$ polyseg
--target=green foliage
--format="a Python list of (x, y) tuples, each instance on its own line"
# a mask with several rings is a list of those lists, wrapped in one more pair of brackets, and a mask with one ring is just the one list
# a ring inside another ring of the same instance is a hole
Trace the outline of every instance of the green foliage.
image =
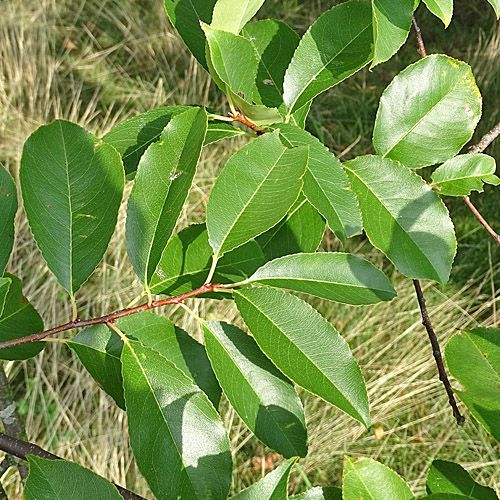
[[(75, 317), (56, 331), (87, 327), (66, 341), (98, 384), (126, 412), (130, 441), (137, 465), (158, 500), (226, 500), (231, 489), (233, 460), (229, 437), (218, 409), (231, 407), (240, 420), (265, 446), (286, 458), (264, 478), (232, 497), (239, 500), (287, 500), (290, 472), (298, 459), (308, 454), (307, 414), (294, 384), (318, 396), (369, 428), (370, 404), (362, 371), (343, 336), (314, 308), (294, 292), (358, 306), (393, 300), (396, 292), (386, 274), (356, 253), (324, 251), (333, 247), (354, 248), (347, 239), (362, 232), (407, 278), (447, 282), (458, 245), (454, 227), (441, 196), (464, 196), (483, 189), (483, 183), (500, 184), (492, 156), (458, 154), (472, 136), (481, 115), (481, 97), (469, 65), (439, 53), (425, 58), (398, 73), (381, 97), (372, 139), (377, 155), (356, 157), (344, 164), (304, 127), (313, 99), (370, 63), (372, 68), (393, 57), (407, 39), (418, 0), (348, 0), (326, 11), (301, 37), (283, 21), (268, 19), (251, 22), (264, 0), (165, 0), (165, 10), (180, 36), (229, 101), (227, 117), (201, 106), (169, 106), (151, 110), (117, 125), (100, 140), (74, 123), (58, 120), (35, 131), (24, 144), (20, 175), (23, 200), (32, 233), (49, 268), (71, 296)], [(500, 441), (500, 330), (480, 328), (455, 335), (445, 348), (448, 368), (465, 389), (456, 392), (485, 429)], [(126, 214), (127, 254), (144, 290), (133, 304), (147, 296), (147, 303), (88, 321), (76, 319), (75, 294), (100, 263), (115, 229), (126, 177), (132, 183)], [(9, 341), (43, 330), (43, 320), (23, 296), (21, 280), (4, 272), (13, 248), (17, 190), (9, 173), (0, 165), (0, 342)], [(342, 488), (310, 488), (295, 500), (411, 500), (415, 497), (403, 479), (385, 465), (368, 458), (346, 458)], [(26, 499), (121, 498), (113, 484), (70, 462), (29, 458), (31, 472), (24, 493)], [(183, 214), (204, 146), (234, 136), (247, 141), (228, 161), (201, 200), (206, 202), (206, 223), (184, 226)], [(494, 500), (494, 491), (475, 482), (459, 465), (435, 460), (428, 473), (428, 498)], [(232, 299), (249, 333), (216, 317), (210, 307), (191, 308), (190, 298), (201, 299)], [(166, 318), (150, 311), (166, 304), (183, 308), (199, 322), (204, 344)], [(35, 342), (0, 349), (1, 359), (26, 359), (39, 353), (44, 345)], [(453, 11), (453, 0), (424, 0), (428, 8), (448, 25)], [(439, 164), (430, 184), (411, 169)], [(153, 294), (169, 297), (155, 302)]]
[(482, 154), (470, 154), (468, 155), (459, 155), (449, 160), (435, 170), (432, 175), (432, 181), (441, 195), (456, 196), (464, 196), (468, 195), (474, 190), (479, 192), (483, 192), (483, 183), (495, 185), (500, 184), (500, 179), (494, 174), (496, 170), (496, 164), (495, 159), (490, 156)]
[(431, 55), (410, 66), (397, 75), (382, 95), (374, 129), (373, 140), (375, 149), (379, 155), (399, 161), (407, 167), (414, 168), (424, 167), (445, 161), (456, 155), (471, 137), (481, 115), (481, 96), (477, 87), (470, 67), (466, 64), (443, 55)]
[(440, 493), (463, 495), (476, 500), (499, 500), (493, 489), (481, 485), (474, 481), (463, 467), (457, 464), (436, 459), (428, 470), (426, 487), (429, 494)]
[(474, 416), (496, 440), (500, 442), (500, 330), (495, 328), (476, 328), (453, 336), (447, 344), (445, 353), (447, 364), (452, 375), (461, 383), (465, 390), (456, 392)]
[(124, 170), (119, 154), (112, 146), (102, 142), (79, 126), (66, 121), (58, 120), (35, 131), (25, 143), (21, 162), (20, 177), (24, 206), (33, 235), (48, 266), (66, 290), (73, 295), (89, 277), (101, 260), (114, 231), (124, 188)]
[(92, 497), (101, 500), (122, 500), (122, 496), (118, 492), (114, 485), (91, 471), (74, 463), (61, 460), (49, 460), (29, 455), (28, 460), (30, 468), (30, 473), (24, 491), (24, 500), (39, 500), (43, 499), (60, 500), (87, 500)]
[(343, 500), (358, 500), (361, 498), (369, 498), (373, 500), (385, 500), (389, 499), (398, 500), (413, 500), (414, 497), (409, 487), (402, 478), (389, 468), (374, 460), (365, 458), (357, 459), (356, 460), (346, 457), (344, 466), (343, 481)]
[(444, 283), (448, 280), (456, 250), (456, 242), (453, 226), (446, 208), (440, 199), (419, 176), (399, 163), (389, 159), (376, 156), (363, 156), (346, 163), (345, 167), (351, 181), (351, 185), (358, 199), (363, 219), (363, 227), (372, 244), (386, 254), (398, 269), (407, 276), (414, 279), (433, 279)]
[(14, 241), (14, 221), (18, 206), (17, 201), (17, 191), (14, 181), (6, 169), (0, 163), (0, 219), (2, 223), (0, 226), (0, 276), (2, 275), (7, 265), (12, 249)]

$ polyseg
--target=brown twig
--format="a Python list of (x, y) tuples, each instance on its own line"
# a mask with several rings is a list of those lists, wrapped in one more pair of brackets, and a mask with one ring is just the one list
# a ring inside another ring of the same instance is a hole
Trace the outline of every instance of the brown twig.
[(469, 149), (469, 154), (474, 154), (483, 153), (486, 148), (498, 137), (500, 136), (500, 121), (488, 132), (482, 137), (479, 143)]
[(126, 316), (168, 305), (180, 303), (189, 298), (197, 296), (206, 293), (214, 291), (220, 285), (214, 285), (207, 283), (197, 289), (187, 293), (177, 296), (158, 301), (154, 301), (149, 304), (148, 303), (135, 307), (118, 311), (101, 317), (85, 320), (78, 319), (48, 330), (38, 333), (19, 338), (6, 341), (0, 343), (0, 349), (17, 346), (22, 344), (34, 342), (42, 340), (52, 335), (62, 332), (77, 328), (82, 328), (99, 324), (112, 323), (118, 319)]
[[(53, 460), (63, 460), (62, 458), (47, 451), (35, 444), (20, 440), (2, 433), (0, 433), (0, 450), (5, 452), (20, 459), (25, 460), (27, 455), (32, 455), (46, 459)], [(120, 486), (115, 484), (115, 486), (118, 490), (121, 496), (126, 500), (145, 500), (143, 497)]]
[(496, 242), (496, 243), (500, 245), (500, 235), (497, 234), (484, 218), (478, 210), (473, 204), (470, 200), (469, 196), (463, 196), (463, 199), (472, 212), (479, 221), (489, 233)]
[(421, 58), (426, 58), (427, 54), (424, 42), (421, 31), (417, 23), (414, 15), (412, 15), (412, 22), (415, 33), (415, 35), (417, 40), (419, 55), (420, 53)]
[(419, 280), (413, 280), (422, 317), (422, 323), (426, 329), (431, 343), (435, 360), (439, 374), (439, 378), (443, 384), (447, 393), (449, 402), (452, 408), (454, 416), (458, 425), (463, 425), (465, 419), (461, 414), (459, 410), (455, 399), (453, 390), (449, 381), (445, 368), (438, 339), (434, 330), (426, 307), (426, 303), (420, 284)]

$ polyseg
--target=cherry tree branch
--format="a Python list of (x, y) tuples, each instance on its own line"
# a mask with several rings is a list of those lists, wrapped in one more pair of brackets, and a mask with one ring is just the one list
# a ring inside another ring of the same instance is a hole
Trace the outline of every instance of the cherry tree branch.
[[(27, 455), (32, 455), (46, 459), (53, 460), (63, 460), (62, 458), (47, 451), (35, 444), (20, 440), (2, 433), (0, 433), (0, 450), (5, 452), (20, 459), (25, 460)], [(145, 500), (143, 497), (120, 486), (115, 484), (115, 486), (124, 500)]]
[(202, 286), (190, 292), (158, 301), (154, 301), (149, 304), (147, 303), (136, 307), (125, 309), (97, 318), (82, 320), (78, 318), (65, 324), (59, 326), (42, 332), (6, 341), (0, 343), (0, 349), (6, 348), (42, 340), (55, 334), (77, 328), (83, 328), (89, 326), (100, 324), (112, 323), (118, 319), (124, 317), (141, 312), (161, 307), (167, 305), (182, 303), (186, 299), (198, 296), (202, 294), (215, 291), (219, 285), (214, 285), (207, 283)]
[(433, 351), (433, 355), (439, 372), (439, 378), (443, 384), (447, 393), (449, 402), (458, 425), (463, 425), (465, 418), (461, 415), (456, 402), (453, 390), (448, 378), (444, 364), (440, 347), (436, 334), (434, 330), (427, 310), (425, 298), (418, 280), (413, 280), (422, 317), (422, 323), (426, 328)]
[(421, 31), (417, 23), (414, 15), (412, 15), (412, 23), (417, 41), (419, 54), (420, 54), (421, 58), (426, 58), (427, 54), (424, 42)]

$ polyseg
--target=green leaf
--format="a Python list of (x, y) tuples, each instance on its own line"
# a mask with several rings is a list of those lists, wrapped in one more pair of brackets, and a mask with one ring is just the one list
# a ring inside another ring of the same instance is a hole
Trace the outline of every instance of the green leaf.
[(317, 487), (309, 490), (299, 495), (290, 497), (290, 500), (342, 500), (342, 491), (340, 488), (332, 487), (325, 487), (323, 488)]
[(465, 389), (464, 391), (455, 391), (474, 416), (496, 440), (500, 442), (500, 329), (492, 328), (476, 328), (453, 336), (447, 344), (445, 352), (446, 361), (451, 374), (456, 378)]
[(285, 256), (269, 262), (255, 272), (246, 282), (255, 283), (302, 292), (338, 302), (355, 305), (365, 305), (392, 300), (397, 294), (384, 274), (369, 262), (352, 254), (342, 253), (301, 253)]
[(106, 250), (115, 228), (124, 188), (124, 171), (118, 152), (111, 146), (102, 142), (78, 125), (58, 119), (49, 125), (42, 126), (29, 137), (24, 146), (21, 162), (20, 177), (24, 206), (32, 232), (44, 258), (61, 285), (72, 295), (76, 292), (95, 270)]
[(373, 57), (373, 38), (371, 5), (367, 2), (362, 0), (351, 0), (334, 7), (324, 13), (310, 28), (301, 40), (285, 76), (284, 83), (284, 100), (289, 114), (300, 108), (317, 95), (347, 78), (370, 62)]
[[(270, 107), (283, 108), (283, 85), (285, 73), (300, 40), (299, 36), (293, 29), (283, 22), (271, 19), (266, 19), (249, 24), (244, 28), (242, 33), (251, 43), (257, 55), (258, 61), (258, 66), (253, 97), (254, 102)], [(282, 108), (283, 114), (286, 114), (286, 110)]]
[(283, 500), (287, 498), (289, 474), (297, 459), (290, 459), (282, 464), (262, 479), (248, 488), (231, 498), (231, 500)]
[(182, 114), (173, 117), (162, 133), (161, 140), (151, 145), (141, 159), (130, 197), (128, 201), (126, 232), (128, 256), (138, 277), (147, 286), (160, 260), (162, 253), (172, 234), (184, 205), (193, 181), (207, 129), (207, 116), (204, 108), (192, 108)]
[(373, 16), (373, 31), (375, 44), (374, 55), (374, 59), (370, 68), (388, 60), (395, 54), (396, 54), (407, 38), (411, 27), (415, 1), (413, 0), (372, 0)]
[[(44, 327), (43, 320), (35, 309), (22, 294), (22, 284), (20, 279), (14, 276), (6, 273), (4, 277), (11, 281), (9, 289), (4, 301), (3, 313), (0, 316), (0, 342), (19, 338), (43, 331)], [(11, 360), (22, 360), (30, 358), (38, 354), (44, 347), (44, 342), (34, 342), (8, 348), (0, 350), (0, 359)]]
[(448, 279), (456, 249), (454, 229), (447, 210), (437, 194), (416, 174), (395, 161), (375, 156), (363, 156), (344, 164), (350, 178), (352, 188), (357, 196), (363, 219), (363, 226), (371, 243), (385, 254), (403, 274), (413, 279), (430, 279), (445, 283)]
[(308, 200), (321, 214), (327, 221), (330, 228), (343, 243), (346, 236), (352, 236), (361, 231), (361, 218), (354, 193), (350, 189), (348, 178), (339, 160), (316, 138), (307, 132), (291, 125), (279, 125), (280, 136), (285, 145), (297, 147), (298, 146), (310, 145), (310, 154), (308, 167), (304, 176), (304, 184), (303, 191)]
[(289, 124), (293, 125), (301, 129), (305, 129), (306, 121), (313, 101), (310, 101), (302, 107), (293, 113), (290, 117)]
[(373, 137), (374, 147), (378, 154), (402, 162), (406, 167), (418, 168), (443, 162), (456, 155), (471, 138), (481, 115), (481, 96), (475, 82), (470, 66), (464, 63), (443, 55), (431, 55), (408, 67), (395, 77), (382, 95), (376, 119)]
[[(213, 255), (213, 250), (209, 243), (207, 230), (204, 224), (189, 226), (177, 234), (168, 244), (163, 253), (159, 264), (152, 278), (149, 286), (152, 293), (176, 296), (190, 291), (202, 286), (209, 274)], [(237, 248), (223, 256), (219, 261), (212, 282), (217, 283), (234, 283), (246, 279), (258, 268), (264, 264), (266, 260), (259, 245), (252, 240), (242, 246)]]
[(308, 164), (309, 147), (289, 149), (282, 145), (277, 131), (259, 137), (241, 149), (231, 157), (216, 181), (207, 204), (207, 225), (210, 243), (217, 257), (245, 243), (274, 226), (286, 215), (298, 197), (302, 187), (302, 177)]
[(15, 233), (14, 226), (14, 222), (18, 207), (16, 186), (8, 171), (7, 171), (0, 162), (0, 221), (2, 221), (0, 225), (0, 277), (1, 277), (8, 263), (13, 246)]
[(460, 155), (449, 160), (435, 170), (432, 175), (432, 182), (437, 188), (437, 192), (442, 195), (455, 196), (465, 196), (470, 194), (472, 190), (483, 192), (483, 182), (490, 184), (496, 185), (500, 184), (500, 179), (495, 175), (496, 169), (496, 163), (494, 158), (490, 156), (482, 154), (467, 154)]
[(90, 470), (74, 463), (63, 460), (49, 460), (28, 454), (29, 474), (23, 494), (24, 500), (87, 500), (91, 498), (102, 500), (124, 500), (113, 484)]
[(199, 22), (210, 23), (212, 20), (213, 11), (217, 0), (164, 0), (164, 5), (168, 16), (172, 24), (176, 29), (184, 42), (195, 57), (206, 70), (207, 68), (205, 52), (206, 39)]
[(267, 355), (280, 371), (297, 384), (339, 408), (368, 427), (370, 423), (368, 398), (364, 381), (361, 372), (346, 343), (331, 324), (307, 303), (292, 295), (272, 288), (250, 288), (234, 291), (237, 307), (262, 351)]
[(500, 19), (500, 0), (488, 0), (489, 2), (492, 6), (494, 8), (497, 19)]
[(0, 318), (2, 317), (5, 304), (8, 293), (12, 282), (11, 278), (0, 278)]
[(230, 488), (232, 463), (228, 437), (219, 416), (205, 394), (171, 362), (155, 351), (135, 341), (129, 341), (123, 345), (122, 358), (124, 389), (127, 411), (130, 441), (139, 469), (147, 480), (152, 491), (159, 500), (169, 500), (173, 498), (226, 500)]
[(205, 145), (214, 143), (227, 138), (231, 138), (245, 135), (245, 131), (236, 127), (230, 123), (218, 121), (209, 121), (208, 126), (207, 133), (205, 139)]
[(237, 94), (233, 93), (229, 89), (226, 94), (230, 102), (232, 102), (234, 107), (238, 110), (250, 121), (259, 127), (271, 125), (282, 122), (283, 118), (280, 112), (277, 108), (271, 108), (261, 105), (251, 104)]
[[(235, 93), (242, 94), (246, 100), (251, 101), (258, 65), (258, 60), (254, 49), (250, 41), (243, 37), (227, 31), (216, 29), (204, 24), (203, 29), (207, 38), (210, 56), (210, 60), (217, 75), (211, 75), (217, 77)], [(224, 92), (227, 90), (221, 85), (216, 77), (215, 80)]]
[(436, 493), (438, 494), (434, 494), (427, 496), (423, 497), (423, 499), (438, 500), (471, 500), (471, 497), (467, 496), (460, 495), (448, 493)]
[(483, 486), (473, 480), (466, 470), (458, 464), (440, 460), (434, 460), (428, 472), (426, 485), (428, 493), (451, 493), (464, 495), (476, 500), (499, 500), (493, 488)]
[(436, 16), (444, 22), (445, 28), (449, 26), (453, 15), (453, 0), (423, 0), (429, 10)]
[(216, 29), (228, 31), (237, 34), (241, 31), (247, 22), (254, 16), (264, 3), (264, 0), (217, 0), (213, 13), (211, 27)]
[(298, 456), (305, 457), (307, 453), (307, 434), (303, 407), (293, 385), (271, 362), (260, 350), (254, 340), (239, 328), (226, 323), (209, 321), (204, 323), (203, 327), (206, 349), (213, 368), (225, 394), (236, 412), (250, 429), (264, 444), (287, 458)]
[[(220, 401), (221, 390), (211, 366), (204, 347), (183, 330), (175, 326), (171, 321), (164, 317), (150, 312), (143, 312), (116, 320), (116, 326), (131, 339), (137, 340), (146, 346), (155, 350), (170, 361), (203, 390), (217, 408)], [(67, 345), (74, 350), (86, 368), (93, 377), (121, 408), (125, 408), (120, 358), (123, 346), (123, 342), (116, 333), (105, 325), (95, 325), (84, 329), (72, 339), (67, 341)]]
[(303, 252), (308, 253), (315, 252), (320, 244), (322, 240), (325, 230), (325, 222), (314, 207), (301, 195), (284, 219), (271, 229), (259, 236), (256, 240), (262, 249), (268, 261), (285, 255)]
[(129, 175), (136, 171), (140, 160), (142, 156), (151, 144), (159, 140), (164, 129), (173, 117), (192, 109), (188, 106), (171, 106), (167, 107), (161, 107), (133, 117), (115, 127), (103, 137), (103, 141), (114, 146), (117, 151), (121, 154), (126, 174)]
[(344, 465), (343, 484), (343, 500), (359, 500), (362, 498), (373, 500), (413, 500), (414, 497), (409, 487), (401, 477), (392, 470), (380, 463), (368, 458), (352, 459), (347, 457)]

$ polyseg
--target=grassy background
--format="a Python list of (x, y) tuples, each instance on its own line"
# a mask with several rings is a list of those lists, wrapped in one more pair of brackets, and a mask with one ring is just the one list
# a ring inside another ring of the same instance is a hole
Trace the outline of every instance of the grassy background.
[[(0, 160), (15, 176), (24, 139), (40, 125), (58, 117), (78, 122), (99, 136), (128, 117), (161, 105), (202, 103), (225, 112), (225, 103), (205, 72), (194, 61), (169, 25), (160, 0), (47, 0), (33, 1), (3, 0), (0, 21)], [(348, 242), (347, 250), (366, 256), (390, 275), (399, 295), (393, 302), (366, 308), (348, 307), (313, 299), (313, 304), (339, 329), (351, 346), (367, 380), (374, 428), (368, 431), (331, 406), (302, 391), (310, 436), (310, 453), (291, 477), (291, 492), (303, 491), (308, 484), (341, 484), (342, 454), (371, 456), (400, 472), (418, 496), (424, 494), (425, 470), (435, 457), (460, 462), (480, 481), (500, 490), (500, 448), (470, 417), (463, 428), (456, 427), (439, 381), (410, 281), (399, 275), (378, 252), (372, 250), (360, 236)], [(51, 451), (79, 463), (116, 482), (147, 496), (148, 487), (136, 469), (128, 443), (125, 414), (98, 388), (69, 350), (57, 343), (52, 343), (34, 360), (5, 364), (30, 439)], [(446, 200), (457, 228), (459, 250), (451, 281), (445, 288), (432, 283), (424, 284), (430, 312), (442, 344), (458, 329), (479, 326), (497, 326), (498, 289), (500, 282), (499, 251), (460, 201)], [(371, 134), (379, 96), (396, 73), (419, 58), (412, 37), (397, 57), (370, 72), (365, 70), (316, 99), (307, 127), (344, 160), (372, 151)], [(478, 129), (477, 138), (500, 119), (500, 29), (486, 0), (456, 0), (456, 16), (447, 30), (421, 6), (417, 13), (429, 53), (443, 52), (471, 63), (484, 99), (484, 117)], [(80, 317), (87, 317), (125, 306), (141, 290), (127, 259), (124, 238), (124, 214), (122, 210), (116, 234), (102, 263), (78, 296)], [(26, 294), (43, 316), (47, 326), (66, 322), (71, 313), (66, 296), (44, 264), (31, 237), (23, 213), (18, 214), (18, 235), (9, 270), (23, 279)], [(260, 478), (275, 456), (255, 439), (224, 401), (223, 415), (233, 445), (235, 466), (233, 489), (237, 491)], [(203, 219), (209, 188), (226, 159), (241, 143), (240, 138), (211, 146), (205, 150), (186, 213), (182, 215), (181, 226)], [(339, 2), (320, 0), (267, 2), (259, 15), (283, 19), (302, 33), (322, 11)], [(240, 322), (231, 302), (192, 302), (198, 313), (216, 319)], [(495, 227), (499, 227), (499, 197), (492, 188), (472, 198)], [(11, 498), (21, 498), (21, 485), (14, 469), (1, 478)], [(195, 336), (201, 335), (197, 325), (174, 309), (167, 310), (177, 323)], [(339, 244), (331, 234), (325, 235), (323, 249), (340, 249)], [(497, 143), (488, 152), (500, 159), (500, 147)]]

